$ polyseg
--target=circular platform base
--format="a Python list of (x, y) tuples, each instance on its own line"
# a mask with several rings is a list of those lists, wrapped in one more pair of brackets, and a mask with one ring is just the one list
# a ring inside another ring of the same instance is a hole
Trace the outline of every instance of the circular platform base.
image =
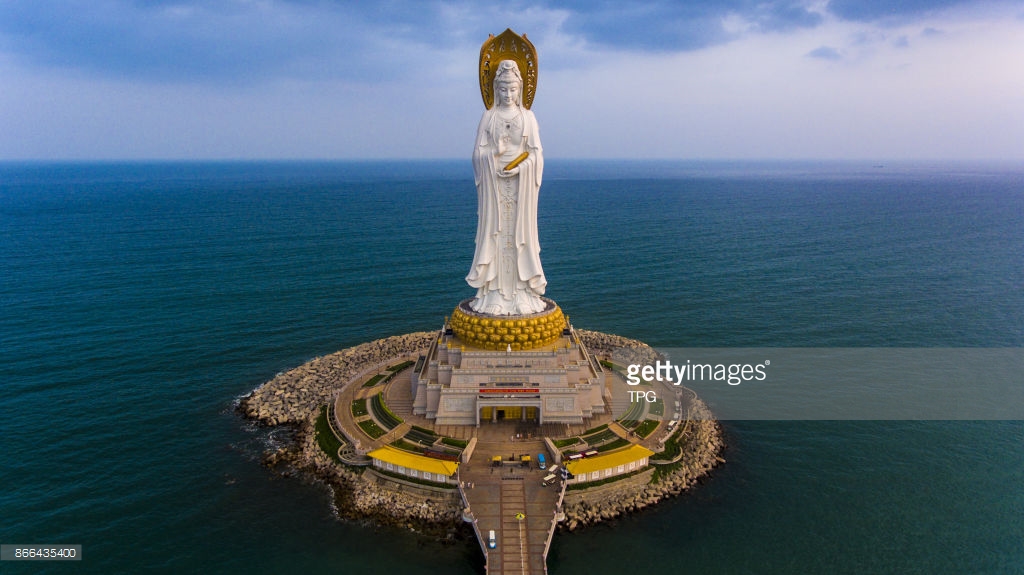
[(455, 309), (450, 319), (449, 324), (454, 333), (469, 346), (493, 350), (506, 350), (510, 345), (513, 351), (527, 350), (546, 346), (556, 341), (567, 326), (567, 321), (561, 309), (550, 299), (542, 298), (547, 305), (545, 310), (536, 314), (498, 316), (479, 313), (470, 308), (470, 299), (462, 301)]

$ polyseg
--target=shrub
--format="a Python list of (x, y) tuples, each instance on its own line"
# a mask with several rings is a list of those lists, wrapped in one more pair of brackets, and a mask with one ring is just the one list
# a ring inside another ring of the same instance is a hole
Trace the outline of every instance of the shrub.
[(559, 439), (553, 441), (554, 446), (559, 449), (581, 442), (578, 437), (571, 437), (569, 438)]
[(673, 459), (681, 452), (681, 435), (685, 425), (680, 425), (678, 429), (666, 440), (664, 448), (662, 451), (651, 456), (651, 460), (664, 460), (668, 461)]
[(433, 430), (414, 425), (412, 424), (411, 429), (419, 432), (426, 435), (432, 435), (436, 436), (437, 434)]
[(403, 420), (392, 413), (387, 407), (384, 402), (382, 392), (372, 397), (370, 404), (374, 416), (385, 428), (389, 430), (394, 428), (401, 424)]
[[(617, 475), (607, 478), (589, 482), (581, 483), (572, 483), (567, 486), (565, 490), (570, 491), (586, 489), (606, 484), (629, 478), (645, 471), (646, 467), (625, 474)], [(654, 472), (657, 473), (657, 468)]]
[(431, 433), (425, 433), (419, 429), (413, 428), (408, 431), (404, 437), (408, 440), (413, 441), (428, 446), (432, 445), (438, 438), (438, 436)]
[(389, 367), (387, 369), (392, 372), (397, 373), (405, 369), (414, 365), (414, 361), (408, 360)]
[(609, 440), (618, 436), (610, 429), (606, 429), (596, 434), (585, 436), (582, 438), (587, 444), (592, 446)]
[(391, 445), (397, 448), (407, 451), (419, 454), (424, 454), (424, 449), (420, 446), (411, 444), (403, 439), (399, 439), (391, 443)]
[(367, 388), (372, 387), (388, 376), (387, 375), (378, 373), (362, 385), (362, 387)]
[(643, 410), (646, 402), (642, 401), (631, 402), (630, 406), (626, 413), (620, 418), (619, 422), (628, 421), (639, 421), (643, 413)]
[(318, 444), (323, 451), (335, 461), (340, 463), (338, 456), (338, 450), (342, 447), (343, 443), (339, 440), (331, 428), (327, 419), (327, 406), (325, 405), (321, 409), (315, 425), (315, 436)]
[(598, 452), (610, 451), (631, 444), (628, 440), (621, 438), (617, 438), (616, 440), (599, 446), (595, 448)]

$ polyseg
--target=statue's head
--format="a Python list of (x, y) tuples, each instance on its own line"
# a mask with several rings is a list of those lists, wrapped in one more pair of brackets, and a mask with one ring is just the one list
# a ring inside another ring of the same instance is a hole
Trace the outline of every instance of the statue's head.
[(495, 103), (505, 106), (509, 105), (522, 106), (522, 78), (518, 66), (514, 60), (503, 60), (499, 64), (494, 76), (493, 84)]

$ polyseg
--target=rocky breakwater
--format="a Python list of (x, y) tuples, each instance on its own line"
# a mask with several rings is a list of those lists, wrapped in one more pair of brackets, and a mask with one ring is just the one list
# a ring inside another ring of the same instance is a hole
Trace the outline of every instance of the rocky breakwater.
[(394, 361), (427, 348), (437, 332), (419, 332), (372, 341), (312, 360), (294, 369), (278, 375), (241, 400), (238, 410), (245, 416), (270, 426), (289, 425), (297, 430), (291, 444), (264, 454), (263, 464), (285, 475), (299, 475), (324, 482), (332, 487), (339, 517), (358, 520), (370, 520), (379, 524), (405, 527), (447, 538), (460, 529), (461, 507), (457, 492), (434, 492), (385, 480), (363, 467), (351, 467), (338, 463), (321, 449), (316, 437), (316, 422), (322, 406), (333, 399), (339, 390), (359, 375), (385, 368)]
[(567, 492), (564, 507), (566, 519), (562, 524), (563, 528), (570, 530), (613, 519), (621, 515), (637, 511), (679, 494), (688, 489), (705, 476), (717, 465), (725, 461), (719, 456), (724, 447), (720, 426), (714, 420), (694, 420), (680, 437), (682, 451), (677, 462), (666, 465), (653, 465), (653, 473), (649, 471), (621, 481), (590, 489)]
[(402, 527), (444, 538), (450, 538), (456, 533), (464, 530), (460, 522), (461, 514), (460, 501), (455, 490), (448, 493), (432, 492), (383, 480), (366, 468), (348, 466), (337, 463), (320, 448), (316, 438), (315, 423), (318, 412), (300, 424), (296, 445), (287, 446), (265, 455), (264, 462), (268, 467), (289, 475), (293, 469), (305, 477), (322, 481), (331, 487), (334, 494), (335, 508), (339, 517), (359, 521), (368, 520), (378, 524)]
[(576, 333), (591, 354), (608, 358), (623, 356), (635, 357), (639, 360), (653, 360), (659, 357), (658, 353), (646, 343), (626, 337), (589, 330), (577, 329)]
[(298, 367), (281, 374), (260, 386), (240, 401), (239, 409), (245, 416), (269, 425), (299, 424), (318, 412), (319, 408), (333, 399), (336, 393), (353, 378), (366, 371), (378, 367), (385, 368), (388, 361), (426, 349), (437, 332), (417, 332), (377, 340), (342, 350), (326, 356), (316, 358)]
[(724, 445), (720, 425), (712, 419), (703, 402), (694, 400), (695, 409), (705, 411), (694, 415), (709, 417), (705, 419), (694, 419), (685, 424), (674, 438), (681, 449), (674, 460), (659, 462), (665, 465), (651, 465), (653, 469), (633, 477), (594, 488), (567, 492), (564, 507), (566, 519), (562, 524), (563, 528), (571, 530), (607, 520), (651, 506), (666, 498), (678, 495), (707, 475), (717, 465), (724, 462), (720, 455)]
[[(691, 420), (682, 423), (668, 440), (665, 453), (673, 455), (672, 459), (655, 460), (650, 469), (629, 478), (588, 489), (567, 491), (564, 505), (565, 520), (561, 525), (563, 529), (573, 530), (604, 521), (654, 505), (666, 498), (678, 495), (706, 476), (717, 465), (724, 462), (721, 453), (725, 447), (721, 427), (705, 404), (695, 396), (689, 403)], [(596, 355), (615, 358), (620, 361), (627, 357), (629, 363), (652, 363), (658, 359), (663, 359), (659, 353), (642, 342), (619, 336), (583, 330), (577, 330), (585, 345)]]

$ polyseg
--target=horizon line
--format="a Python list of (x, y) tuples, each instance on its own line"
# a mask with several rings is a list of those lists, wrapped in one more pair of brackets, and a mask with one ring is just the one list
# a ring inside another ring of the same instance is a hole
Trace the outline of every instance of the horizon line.
[[(0, 158), (0, 164), (86, 164), (179, 163), (370, 163), (393, 162), (421, 163), (444, 162), (472, 162), (470, 157), (453, 156), (432, 158), (418, 157), (318, 157), (300, 158), (276, 157), (213, 157), (209, 158), (165, 157), (120, 158), (116, 157), (78, 158)], [(1024, 157), (831, 157), (616, 157), (608, 156), (586, 157), (564, 156), (546, 156), (546, 161), (589, 162), (706, 162), (712, 163), (733, 162), (768, 163), (885, 163), (903, 164), (910, 163), (1019, 163), (1024, 165)]]

